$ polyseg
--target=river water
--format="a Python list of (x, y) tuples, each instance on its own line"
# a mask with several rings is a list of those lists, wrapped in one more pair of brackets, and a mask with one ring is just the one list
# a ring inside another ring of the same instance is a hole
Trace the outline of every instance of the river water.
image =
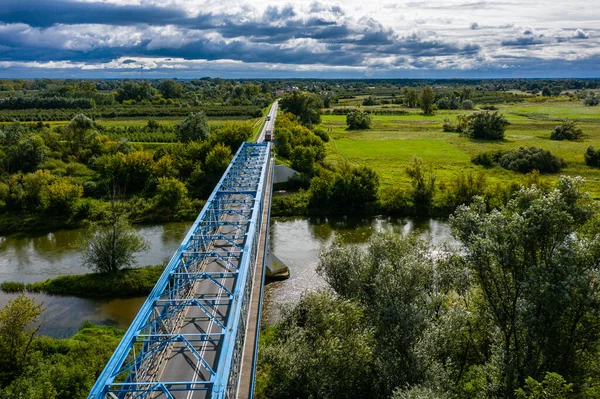
[[(364, 244), (375, 232), (392, 231), (404, 234), (418, 231), (436, 245), (453, 242), (448, 224), (443, 221), (431, 219), (418, 220), (377, 217), (359, 219), (337, 218), (273, 218), (271, 228), (271, 246), (274, 253), (291, 268), (291, 277), (287, 280), (270, 283), (266, 286), (262, 320), (269, 322), (276, 320), (282, 307), (299, 299), (304, 291), (324, 288), (324, 282), (315, 271), (320, 251), (337, 237), (350, 244)], [(91, 271), (82, 265), (76, 245), (83, 237), (84, 230), (61, 231), (35, 236), (16, 236), (0, 237), (0, 281), (36, 282), (60, 275), (85, 273)], [(135, 298), (108, 300), (99, 300), (34, 294), (35, 299), (43, 302), (46, 309), (42, 316), (45, 320), (41, 333), (56, 337), (67, 337), (75, 333), (85, 319), (98, 324), (112, 324), (126, 329), (137, 313), (145, 298)], [(154, 226), (137, 226), (138, 231), (149, 241), (149, 250), (137, 255), (140, 266), (160, 264), (169, 259), (181, 242), (192, 222), (180, 222)], [(0, 292), (0, 307), (15, 295)]]

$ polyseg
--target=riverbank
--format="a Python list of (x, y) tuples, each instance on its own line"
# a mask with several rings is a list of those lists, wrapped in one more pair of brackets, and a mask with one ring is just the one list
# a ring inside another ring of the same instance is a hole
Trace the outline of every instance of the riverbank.
[(72, 296), (87, 298), (124, 298), (148, 295), (158, 280), (164, 269), (163, 265), (138, 268), (125, 269), (112, 273), (91, 273), (79, 275), (69, 275), (50, 278), (44, 281), (32, 283), (10, 282), (4, 282), (0, 284), (0, 289), (7, 293), (24, 292), (43, 293), (51, 295)]

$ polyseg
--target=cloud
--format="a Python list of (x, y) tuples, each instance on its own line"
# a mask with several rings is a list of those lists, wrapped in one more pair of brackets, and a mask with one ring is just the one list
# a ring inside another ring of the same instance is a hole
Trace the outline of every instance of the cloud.
[(578, 28), (575, 32), (573, 36), (574, 38), (581, 39), (589, 39), (590, 35), (583, 30)]
[[(424, 4), (408, 0), (385, 0), (369, 3), (362, 0), (346, 0), (342, 6), (328, 2), (291, 0), (282, 5), (281, 0), (265, 0), (254, 5), (247, 0), (112, 0), (0, 0), (0, 62), (9, 63), (8, 70), (79, 70), (124, 73), (144, 65), (159, 74), (159, 70), (184, 72), (206, 67), (226, 73), (215, 65), (255, 74), (276, 64), (278, 73), (317, 73), (321, 75), (336, 72), (368, 74), (375, 76), (400, 76), (407, 71), (421, 71), (425, 73), (442, 70), (457, 74), (461, 71), (527, 71), (528, 60), (551, 62), (564, 60), (589, 68), (588, 60), (600, 56), (600, 43), (595, 31), (586, 27), (600, 23), (600, 11), (590, 8), (578, 13), (572, 22), (557, 17), (568, 13), (551, 0), (539, 0), (537, 4), (512, 1), (466, 0), (432, 0)], [(518, 9), (520, 17), (512, 24), (504, 24)], [(588, 4), (582, 0), (572, 0), (583, 8)]]

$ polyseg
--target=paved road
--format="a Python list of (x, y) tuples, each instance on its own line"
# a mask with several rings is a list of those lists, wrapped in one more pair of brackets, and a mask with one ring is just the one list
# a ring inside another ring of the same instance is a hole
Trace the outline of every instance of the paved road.
[(257, 140), (257, 142), (263, 142), (265, 137), (265, 133), (268, 129), (269, 130), (273, 131), (274, 129), (275, 120), (278, 112), (278, 103), (276, 100), (272, 105), (267, 116), (267, 120)]

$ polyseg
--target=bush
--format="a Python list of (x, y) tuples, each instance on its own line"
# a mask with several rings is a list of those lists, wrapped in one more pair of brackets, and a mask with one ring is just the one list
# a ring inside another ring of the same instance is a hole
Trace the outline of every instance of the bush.
[(11, 293), (22, 292), (25, 290), (25, 284), (21, 282), (4, 282), (0, 283), (0, 289), (5, 292), (7, 293)]
[(470, 137), (474, 139), (499, 140), (504, 138), (505, 129), (510, 124), (505, 117), (497, 112), (482, 111), (473, 114), (469, 117), (467, 126), (464, 132)]
[(487, 167), (492, 167), (496, 165), (504, 153), (504, 151), (497, 150), (493, 150), (478, 154), (471, 159), (471, 162), (475, 164)]
[(324, 142), (329, 142), (329, 138), (330, 139), (328, 134), (325, 130), (320, 128), (317, 128), (312, 132), (316, 135)]
[(362, 103), (363, 106), (373, 106), (378, 104), (376, 97), (372, 96), (369, 96), (365, 98)]
[(593, 92), (589, 92), (583, 101), (585, 106), (596, 106), (600, 104), (600, 94), (596, 94)]
[(566, 166), (566, 162), (562, 159), (554, 155), (549, 151), (534, 147), (524, 148), (526, 147), (520, 147), (519, 149), (505, 153), (499, 160), (499, 165), (504, 168), (522, 173), (528, 173), (534, 170), (537, 170), (542, 173), (555, 173), (560, 171), (560, 169)]
[(600, 168), (600, 149), (596, 150), (593, 146), (589, 146), (584, 155), (584, 158), (587, 165), (592, 167), (596, 167)]
[(461, 104), (461, 108), (465, 110), (472, 110), (474, 107), (473, 101), (469, 100), (464, 100)]
[(463, 133), (467, 128), (470, 120), (470, 116), (465, 114), (461, 114), (456, 116), (456, 122), (452, 122), (450, 118), (445, 118), (444, 121), (443, 128), (444, 132), (454, 132)]
[(364, 112), (357, 110), (349, 112), (346, 116), (346, 123), (349, 129), (353, 130), (362, 129), (369, 129), (371, 125), (371, 116)]
[(576, 140), (580, 139), (583, 135), (583, 131), (578, 127), (574, 121), (567, 121), (562, 124), (555, 127), (551, 134), (550, 139), (559, 141), (566, 140)]

